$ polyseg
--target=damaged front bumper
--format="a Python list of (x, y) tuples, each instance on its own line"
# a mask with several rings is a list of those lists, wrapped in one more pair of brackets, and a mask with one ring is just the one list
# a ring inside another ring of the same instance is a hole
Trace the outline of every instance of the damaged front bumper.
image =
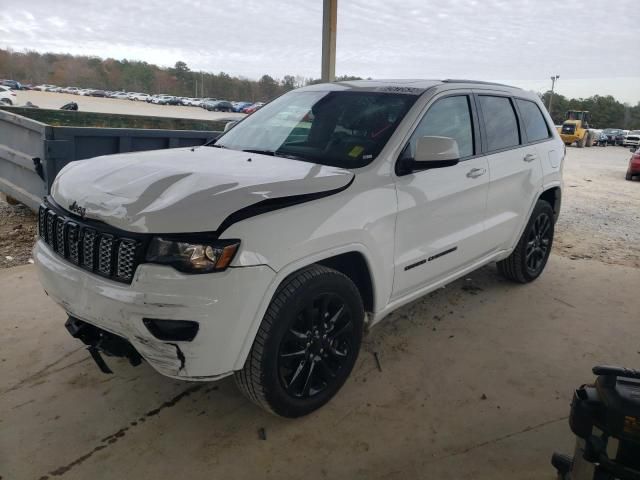
[[(144, 264), (139, 266), (131, 284), (127, 285), (98, 276), (77, 267), (55, 254), (47, 244), (39, 240), (34, 248), (33, 256), (41, 283), (47, 294), (65, 309), (69, 316), (97, 329), (84, 331), (84, 338), (77, 332), (77, 337), (87, 344), (92, 355), (100, 351), (125, 357), (135, 364), (137, 360), (136, 354), (162, 374), (170, 377), (191, 380), (211, 380), (223, 377), (240, 368), (245, 360), (240, 356), (246, 343), (252, 341), (251, 334), (265, 294), (275, 277), (275, 272), (266, 266), (230, 268), (223, 272), (200, 275), (183, 274), (167, 266)], [(194, 334), (186, 336), (182, 330), (180, 339), (163, 336), (151, 327), (149, 319), (179, 323), (198, 324)], [(123, 344), (112, 337), (117, 337), (131, 346), (131, 351)]]
[(70, 316), (64, 325), (72, 336), (80, 340), (87, 346), (90, 353), (97, 365), (103, 373), (109, 374), (113, 373), (101, 355), (102, 352), (108, 356), (127, 358), (132, 366), (138, 366), (143, 359), (130, 342), (123, 338), (94, 326), (86, 322)]

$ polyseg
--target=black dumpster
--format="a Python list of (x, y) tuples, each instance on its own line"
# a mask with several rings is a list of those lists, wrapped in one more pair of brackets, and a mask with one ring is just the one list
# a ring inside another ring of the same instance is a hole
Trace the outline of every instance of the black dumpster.
[(47, 194), (56, 175), (68, 162), (116, 153), (193, 146), (201, 145), (219, 135), (228, 121), (214, 121), (57, 110), (39, 109), (1, 106), (0, 111), (0, 191), (35, 210), (41, 202), (43, 196)]

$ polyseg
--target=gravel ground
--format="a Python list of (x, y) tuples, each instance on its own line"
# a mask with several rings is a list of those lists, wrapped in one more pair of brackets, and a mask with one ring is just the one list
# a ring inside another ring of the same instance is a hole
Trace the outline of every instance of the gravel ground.
[(20, 204), (16, 205), (10, 205), (2, 198), (0, 198), (0, 268), (6, 268), (30, 263), (31, 255), (31, 250), (37, 230), (36, 225), (36, 217), (32, 211), (26, 207)]
[[(574, 259), (593, 259), (604, 263), (624, 265), (640, 268), (640, 181), (629, 182), (624, 179), (630, 153), (625, 147), (599, 147), (580, 149), (569, 146), (564, 171), (565, 188), (561, 216), (556, 228), (554, 247), (555, 253)], [(28, 263), (36, 229), (36, 216), (23, 205), (10, 206), (0, 198), (0, 269)]]
[(556, 227), (556, 235), (554, 245), (555, 253), (574, 259), (593, 259), (605, 263), (622, 265), (640, 268), (640, 181), (625, 181), (625, 174), (631, 154), (627, 148), (610, 146), (605, 148), (597, 147), (580, 149), (573, 147), (569, 147), (564, 169), (564, 178), (565, 184), (561, 214)]

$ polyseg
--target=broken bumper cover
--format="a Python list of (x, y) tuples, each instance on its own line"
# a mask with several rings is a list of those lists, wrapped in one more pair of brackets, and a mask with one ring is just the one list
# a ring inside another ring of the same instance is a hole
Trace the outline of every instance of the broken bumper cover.
[[(41, 283), (47, 294), (65, 309), (70, 316), (123, 338), (154, 368), (162, 374), (175, 378), (198, 380), (211, 380), (231, 374), (243, 361), (239, 356), (250, 332), (264, 296), (276, 274), (267, 266), (230, 268), (224, 272), (201, 275), (190, 275), (177, 272), (171, 267), (149, 264), (140, 265), (130, 286), (115, 282), (81, 269), (56, 255), (47, 244), (39, 240), (34, 248), (33, 255)], [(190, 341), (170, 341), (157, 339), (145, 324), (144, 318), (172, 320), (188, 320), (199, 324), (197, 335)]]

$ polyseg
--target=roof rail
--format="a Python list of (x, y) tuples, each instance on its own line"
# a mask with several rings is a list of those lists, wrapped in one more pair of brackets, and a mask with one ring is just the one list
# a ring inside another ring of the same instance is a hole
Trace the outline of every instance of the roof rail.
[(509, 85), (493, 82), (482, 81), (463, 79), (445, 79), (441, 81), (444, 83), (468, 83), (475, 84), (490, 85), (507, 87), (514, 88), (520, 88)]

